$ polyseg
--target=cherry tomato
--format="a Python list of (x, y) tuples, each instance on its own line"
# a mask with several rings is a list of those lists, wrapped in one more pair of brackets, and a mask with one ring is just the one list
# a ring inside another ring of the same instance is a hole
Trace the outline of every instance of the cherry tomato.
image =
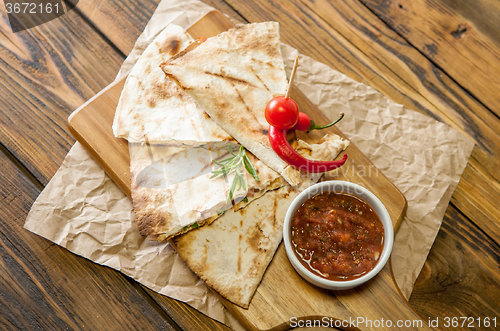
[(270, 101), (266, 107), (265, 112), (265, 117), (268, 123), (278, 129), (290, 129), (297, 123), (299, 115), (299, 108), (296, 102), (290, 98), (286, 98), (283, 96), (279, 96), (274, 98)]

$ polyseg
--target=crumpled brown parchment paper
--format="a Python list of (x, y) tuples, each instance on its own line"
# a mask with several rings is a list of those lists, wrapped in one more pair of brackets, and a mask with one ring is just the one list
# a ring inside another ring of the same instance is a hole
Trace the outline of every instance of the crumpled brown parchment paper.
[[(404, 194), (408, 201), (408, 211), (396, 236), (392, 259), (394, 274), (403, 294), (408, 298), (438, 232), (446, 209), (474, 146), (473, 142), (449, 126), (393, 102), (375, 90), (301, 54), (294, 83), (330, 118), (335, 119), (341, 111), (347, 115), (338, 126)], [(130, 201), (95, 162), (80, 144), (76, 143), (68, 154), (60, 168), (33, 205), (25, 223), (25, 228), (95, 262), (115, 269), (157, 292), (187, 303), (207, 315), (238, 330), (243, 328), (198, 277), (189, 270), (168, 244), (149, 241), (139, 235)], [(187, 28), (213, 8), (197, 0), (163, 0), (135, 45), (134, 49), (124, 63), (118, 76), (128, 72), (147, 45), (170, 22)], [(288, 73), (291, 69), (297, 50), (282, 44), (282, 51)]]

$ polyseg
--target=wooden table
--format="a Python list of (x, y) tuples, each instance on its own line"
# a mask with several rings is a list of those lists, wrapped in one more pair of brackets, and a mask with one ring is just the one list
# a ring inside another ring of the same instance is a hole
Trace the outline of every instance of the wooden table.
[[(500, 18), (500, 3), (490, 0), (313, 0), (206, 0), (208, 4), (240, 21), (247, 22), (274, 20), (281, 22), (281, 39), (301, 52), (377, 89), (395, 101), (451, 125), (475, 141), (476, 145), (458, 187), (451, 200), (439, 234), (415, 286), (410, 303), (424, 320), (452, 318), (473, 317), (478, 328), (477, 318), (497, 318), (497, 329), (500, 324), (500, 163), (500, 34), (497, 23)], [(60, 18), (32, 29), (14, 34), (8, 24), (5, 6), (1, 5), (0, 38), (0, 162), (3, 179), (0, 183), (0, 329), (72, 329), (105, 330), (113, 329), (212, 330), (228, 329), (184, 304), (157, 294), (112, 269), (97, 265), (23, 229), (24, 221), (33, 202), (57, 170), (75, 140), (68, 132), (66, 122), (70, 113), (114, 80), (121, 64), (154, 11), (160, 0), (81, 0), (75, 9)]]

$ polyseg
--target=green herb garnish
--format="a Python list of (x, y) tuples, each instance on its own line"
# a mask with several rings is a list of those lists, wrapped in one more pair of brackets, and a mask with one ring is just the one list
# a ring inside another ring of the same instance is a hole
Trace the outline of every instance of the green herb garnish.
[(212, 171), (212, 175), (210, 179), (214, 178), (220, 175), (226, 177), (233, 171), (235, 171), (235, 175), (227, 198), (226, 205), (229, 204), (233, 197), (235, 191), (241, 189), (246, 190), (246, 186), (243, 174), (240, 170), (240, 165), (243, 163), (248, 173), (257, 181), (259, 181), (258, 175), (255, 169), (247, 155), (243, 146), (240, 147), (237, 155), (233, 151), (230, 143), (228, 146), (229, 151), (232, 156), (223, 160), (219, 161), (212, 160), (215, 164), (222, 166), (219, 169)]
[(224, 207), (222, 208), (221, 209), (217, 211), (218, 216), (221, 216), (226, 211)]
[(185, 226), (182, 230), (183, 231), (185, 231), (189, 229), (194, 229), (199, 227), (199, 224), (196, 222), (194, 223), (193, 224), (189, 226)]

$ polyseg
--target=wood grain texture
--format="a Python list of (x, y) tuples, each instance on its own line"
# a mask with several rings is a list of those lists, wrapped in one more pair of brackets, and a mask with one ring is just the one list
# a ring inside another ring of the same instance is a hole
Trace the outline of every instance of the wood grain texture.
[(244, 23), (248, 23), (248, 21), (238, 12), (231, 6), (226, 2), (223, 0), (204, 0), (203, 2), (211, 6), (216, 10), (226, 15), (231, 19), (233, 23), (241, 24)]
[(151, 17), (160, 1), (158, 0), (121, 0), (91, 1), (79, 1), (75, 8), (116, 47), (125, 55), (128, 55), (132, 49), (138, 36), (143, 32), (144, 28)]
[(105, 171), (127, 196), (131, 198), (130, 175), (130, 159), (128, 143), (125, 139), (115, 138), (112, 131), (112, 125), (114, 117), (114, 110), (116, 108), (127, 77), (123, 77), (105, 88), (94, 97), (85, 103), (69, 116), (68, 121), (68, 127), (73, 136), (89, 151), (94, 159)]
[(151, 297), (172, 319), (182, 330), (196, 331), (200, 330), (221, 331), (227, 331), (231, 330), (229, 327), (208, 317), (195, 309), (184, 303), (167, 297), (150, 290), (147, 290)]
[(475, 160), (471, 159), (464, 172), (460, 181), (457, 189), (451, 199), (451, 201), (456, 208), (467, 217), (500, 247), (500, 210), (498, 207), (498, 201), (500, 201), (500, 183), (487, 172), (482, 165)]
[(500, 83), (500, 34), (498, 30), (498, 22), (500, 18), (500, 2), (489, 0), (393, 0), (386, 1), (360, 0), (411, 44), (435, 63), (443, 70), (451, 75), (453, 79), (470, 92), (498, 116), (500, 116), (500, 97), (496, 88)]
[[(128, 55), (132, 49), (138, 37), (153, 14), (160, 0), (122, 0), (90, 1), (78, 1), (76, 9), (115, 46), (125, 55)], [(206, 0), (205, 3), (226, 14), (236, 21), (244, 22), (244, 18), (239, 15), (224, 1), (216, 0)]]
[[(500, 250), (498, 245), (482, 231), (469, 223), (461, 213), (454, 207), (450, 206), (446, 213), (441, 230), (434, 246), (431, 251), (410, 298), (410, 302), (418, 311), (425, 320), (439, 318), (442, 329), (452, 329), (444, 327), (444, 317), (472, 317), (476, 320), (473, 328), (466, 325), (455, 329), (498, 330), (498, 324), (500, 301)], [(489, 327), (479, 326), (477, 318), (483, 319), (486, 317), (497, 318), (496, 328), (492, 323)], [(485, 290), (477, 290), (480, 285)]]
[(27, 213), (39, 191), (4, 155), (0, 153), (0, 167), (2, 171), (2, 180), (0, 185), (0, 325), (3, 330), (39, 329), (50, 330), (65, 329), (118, 330), (157, 329), (174, 330), (165, 317), (160, 313), (145, 299), (143, 295), (133, 288), (125, 276), (109, 268), (104, 268), (74, 254), (24, 229), (23, 226)]
[(74, 10), (55, 20), (34, 28), (14, 34), (9, 27), (6, 13), (2, 7), (0, 21), (0, 96), (0, 140), (5, 147), (29, 169), (38, 180), (45, 185), (55, 172), (74, 141), (66, 127), (67, 116), (84, 102), (111, 82), (124, 58), (94, 30)]

